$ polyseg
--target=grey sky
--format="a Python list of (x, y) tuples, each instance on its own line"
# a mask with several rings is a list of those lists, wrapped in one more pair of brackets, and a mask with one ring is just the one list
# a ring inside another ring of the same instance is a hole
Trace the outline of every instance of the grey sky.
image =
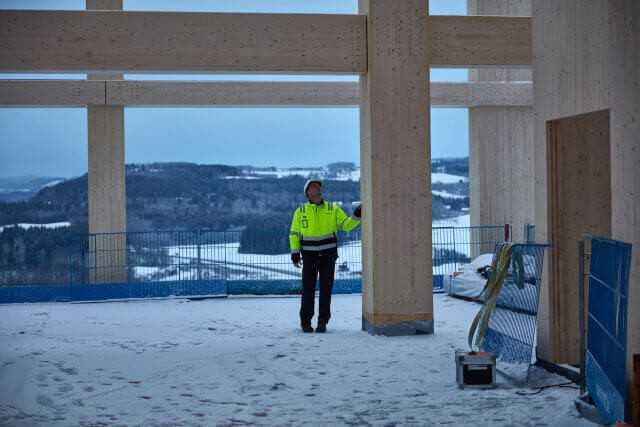
[[(276, 109), (238, 108), (127, 109), (125, 113), (126, 162), (131, 163), (158, 161), (188, 161), (202, 163), (249, 164), (260, 166), (319, 166), (335, 161), (352, 161), (359, 164), (359, 129), (357, 108)], [(87, 171), (86, 109), (30, 109), (0, 109), (0, 176), (41, 175), (71, 177)], [(181, 0), (124, 0), (125, 9), (238, 12), (357, 13), (357, 0)], [(468, 156), (468, 122), (466, 109), (432, 109), (432, 157)], [(357, 76), (257, 76), (242, 75), (192, 76), (126, 75), (127, 79), (278, 80), (357, 80)], [(0, 9), (84, 9), (84, 0), (0, 0)], [(466, 14), (466, 0), (430, 0), (431, 14)], [(432, 70), (432, 80), (467, 80), (467, 70)], [(84, 75), (0, 75), (0, 78), (84, 78)]]

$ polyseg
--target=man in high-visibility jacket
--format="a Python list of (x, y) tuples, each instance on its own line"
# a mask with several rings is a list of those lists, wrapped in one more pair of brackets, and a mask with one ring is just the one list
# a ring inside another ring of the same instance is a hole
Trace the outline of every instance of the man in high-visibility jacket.
[(289, 236), (291, 252), (291, 260), (296, 267), (300, 267), (302, 260), (302, 274), (303, 290), (301, 300), (300, 318), (303, 332), (314, 332), (311, 323), (314, 313), (314, 303), (316, 283), (319, 274), (320, 284), (319, 311), (316, 332), (322, 333), (326, 332), (326, 326), (331, 316), (330, 310), (331, 294), (334, 280), (335, 264), (338, 257), (338, 243), (336, 235), (337, 230), (352, 231), (360, 224), (361, 210), (360, 206), (356, 207), (352, 216), (348, 216), (338, 204), (329, 202), (323, 199), (321, 190), (322, 182), (316, 179), (310, 179), (305, 183), (304, 191), (309, 201), (296, 209), (293, 216)]

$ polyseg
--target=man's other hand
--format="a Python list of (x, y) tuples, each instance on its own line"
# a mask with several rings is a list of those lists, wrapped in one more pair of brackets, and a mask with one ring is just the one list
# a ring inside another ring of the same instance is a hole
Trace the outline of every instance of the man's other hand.
[(291, 254), (291, 260), (295, 267), (300, 268), (301, 266), (301, 256), (299, 252), (297, 252)]
[(361, 219), (361, 205), (359, 205), (354, 209), (353, 216), (359, 219), (360, 217)]

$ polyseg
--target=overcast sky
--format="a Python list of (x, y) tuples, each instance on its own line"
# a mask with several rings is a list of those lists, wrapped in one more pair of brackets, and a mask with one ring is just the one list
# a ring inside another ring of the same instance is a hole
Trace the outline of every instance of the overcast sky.
[[(126, 108), (125, 114), (126, 163), (140, 163), (156, 161), (185, 161), (201, 163), (289, 167), (296, 166), (320, 166), (336, 161), (351, 161), (359, 164), (359, 110), (352, 108), (263, 109), (257, 108)], [(85, 173), (87, 169), (87, 122), (85, 109), (0, 109), (0, 176), (38, 175), (70, 177)], [(358, 0), (163, 0), (124, 0), (125, 9), (236, 12), (339, 13), (356, 13)], [(432, 157), (456, 157), (468, 155), (468, 122), (466, 109), (432, 109)], [(174, 76), (126, 75), (126, 79), (307, 80), (357, 80), (357, 76)], [(84, 0), (0, 0), (0, 9), (84, 9)], [(430, 0), (430, 14), (466, 14), (466, 0)], [(458, 81), (467, 79), (467, 70), (433, 70), (432, 81)], [(84, 78), (84, 75), (0, 75), (1, 78)]]

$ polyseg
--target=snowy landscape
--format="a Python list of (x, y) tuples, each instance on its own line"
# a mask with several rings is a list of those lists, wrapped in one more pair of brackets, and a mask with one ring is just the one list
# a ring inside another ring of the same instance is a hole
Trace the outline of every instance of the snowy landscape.
[[(291, 168), (282, 168), (254, 169), (248, 168), (243, 170), (243, 174), (238, 176), (226, 176), (225, 179), (259, 179), (267, 177), (283, 178), (293, 176), (301, 176), (308, 177), (312, 176), (327, 179), (342, 181), (360, 181), (360, 169), (356, 167), (351, 170), (343, 170), (332, 173), (325, 168), (313, 168), (309, 169)], [(443, 183), (447, 184), (463, 182), (467, 182), (468, 178), (465, 176), (454, 175), (440, 172), (435, 172), (431, 174), (433, 183)]]
[[(291, 266), (287, 236), (291, 213), (305, 199), (301, 189), (305, 179), (312, 176), (325, 180), (327, 197), (340, 204), (349, 214), (360, 199), (359, 190), (360, 168), (353, 163), (339, 162), (320, 167), (302, 167), (292, 168), (210, 165), (190, 163), (127, 164), (127, 230), (150, 232), (147, 236), (129, 233), (128, 263), (133, 281), (165, 281), (203, 279), (248, 280), (276, 280), (299, 279), (300, 271)], [(53, 177), (0, 179), (0, 194), (24, 198), (16, 202), (0, 200), (0, 275), (0, 283), (9, 284), (24, 276), (20, 283), (36, 280), (45, 284), (49, 280), (60, 281), (61, 272), (79, 268), (75, 260), (86, 259), (82, 241), (87, 229), (87, 175), (66, 180)], [(433, 227), (469, 227), (468, 158), (433, 160)], [(336, 275), (337, 279), (358, 279), (361, 274), (361, 244), (357, 236), (354, 241), (343, 240)], [(441, 254), (469, 256), (470, 245), (449, 248), (445, 242)], [(434, 274), (445, 274), (458, 268), (457, 262), (438, 261)], [(218, 230), (225, 237), (202, 241), (197, 230)], [(469, 242), (468, 230), (449, 231), (448, 240), (455, 233), (456, 242)], [(434, 250), (438, 251), (438, 235), (434, 234)], [(165, 232), (161, 230), (176, 230), (184, 234)], [(25, 270), (34, 273), (28, 277), (23, 274)], [(48, 274), (53, 265), (57, 271)]]
[(332, 307), (333, 316), (327, 334), (302, 334), (298, 327), (299, 298), (237, 298), (197, 301), (176, 299), (88, 304), (17, 304), (0, 306), (0, 340), (7, 345), (0, 346), (0, 379), (3, 391), (0, 401), (0, 426), (81, 426), (134, 425), (154, 426), (327, 425), (419, 426), (442, 425), (469, 426), (593, 426), (577, 414), (573, 401), (578, 395), (576, 388), (554, 387), (540, 391), (535, 387), (566, 383), (566, 379), (532, 366), (526, 382), (527, 366), (498, 364), (497, 388), (488, 390), (458, 389), (455, 379), (454, 350), (466, 348), (466, 335), (471, 320), (480, 305), (435, 294), (435, 334), (399, 337), (373, 336), (361, 331), (361, 295), (334, 295)]
[[(131, 281), (166, 281), (208, 279), (241, 280), (298, 280), (301, 274), (300, 270), (291, 264), (289, 252), (277, 254), (241, 253), (239, 241), (228, 241), (221, 243), (203, 244), (199, 245), (189, 244), (145, 247), (137, 245), (130, 248), (129, 263), (132, 267)], [(361, 240), (343, 241), (339, 248), (339, 257), (336, 270), (336, 279), (361, 279)], [(469, 230), (469, 214), (445, 220), (434, 221), (433, 228), (448, 227), (461, 227), (447, 231), (446, 239), (440, 236), (440, 230), (434, 230), (433, 236), (434, 250), (452, 250), (451, 238), (460, 242), (469, 242), (471, 238)], [(18, 227), (26, 230), (40, 227), (51, 230), (69, 226), (68, 221), (59, 223), (37, 224), (20, 223), (3, 228)], [(448, 274), (461, 268), (460, 262), (447, 262), (439, 261), (434, 264), (434, 274)], [(472, 244), (459, 244), (455, 246), (455, 252), (460, 256), (471, 257)], [(144, 256), (146, 252), (156, 255), (149, 258)], [(157, 261), (160, 253), (162, 261)], [(146, 258), (150, 263), (144, 262)]]
[[(243, 253), (239, 251), (239, 243), (222, 243), (224, 244), (190, 245), (177, 245), (164, 248), (169, 266), (134, 266), (135, 279), (140, 280), (159, 280), (163, 281), (194, 280), (199, 277), (206, 279), (221, 278), (228, 280), (282, 280), (299, 279), (301, 275), (300, 269), (293, 266), (290, 260), (290, 253), (270, 255), (265, 254)], [(336, 271), (336, 279), (361, 279), (361, 240), (345, 242), (339, 248), (339, 256)], [(469, 214), (449, 220), (434, 222), (433, 227), (469, 227)], [(461, 263), (444, 263), (434, 267), (434, 274), (447, 274), (460, 269)], [(459, 242), (468, 242), (470, 238), (468, 229), (450, 230), (449, 236), (455, 234)], [(471, 257), (471, 244), (461, 244), (456, 247), (456, 252), (467, 257)], [(434, 243), (434, 248), (450, 249), (450, 243), (446, 242), (440, 245)]]
[[(127, 231), (208, 229), (224, 231), (258, 224), (268, 217), (272, 224), (283, 225), (290, 220), (291, 210), (305, 200), (302, 188), (305, 180), (311, 177), (322, 179), (325, 183), (323, 190), (329, 200), (341, 203), (349, 212), (360, 199), (360, 169), (355, 163), (337, 162), (318, 167), (297, 167), (291, 168), (219, 165), (182, 162), (126, 164)], [(21, 224), (69, 223), (80, 230), (88, 226), (88, 175), (64, 179), (53, 177), (26, 177), (0, 178), (0, 227)], [(435, 159), (432, 163), (432, 214), (435, 221), (469, 214), (468, 158), (453, 159)]]

